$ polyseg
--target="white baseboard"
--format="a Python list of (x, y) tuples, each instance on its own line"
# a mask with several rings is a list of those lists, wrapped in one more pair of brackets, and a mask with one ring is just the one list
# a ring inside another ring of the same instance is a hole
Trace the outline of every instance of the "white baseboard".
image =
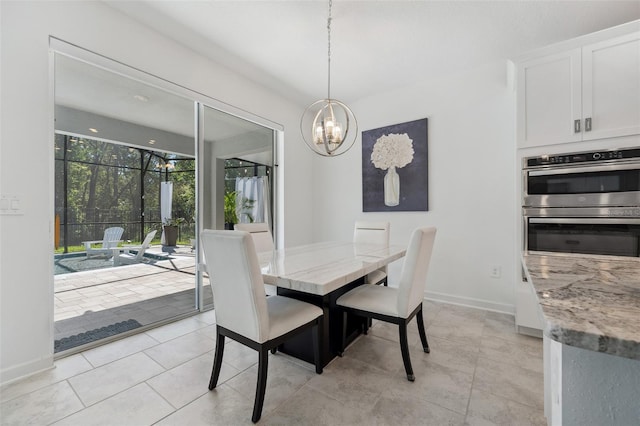
[(52, 368), (54, 367), (53, 360), (53, 356), (46, 356), (48, 357), (23, 363), (4, 369), (0, 370), (0, 385), (4, 385), (23, 379), (27, 377)]
[(541, 338), (543, 337), (543, 333), (542, 330), (528, 327), (524, 326), (517, 325), (516, 328), (518, 333), (534, 337)]
[(468, 307), (512, 315), (515, 315), (515, 305), (503, 304), (481, 299), (469, 298), (448, 294), (429, 291), (425, 291), (425, 298), (429, 300)]

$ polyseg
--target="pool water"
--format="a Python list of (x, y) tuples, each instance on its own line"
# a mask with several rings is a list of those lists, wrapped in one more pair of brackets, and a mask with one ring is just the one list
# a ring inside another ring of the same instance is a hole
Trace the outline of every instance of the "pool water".
[[(86, 253), (82, 252), (59, 254), (54, 255), (54, 275), (58, 275), (77, 272), (100, 269), (110, 268), (114, 267), (112, 260), (108, 258), (93, 257), (88, 259), (86, 257)], [(145, 263), (153, 263), (158, 260), (163, 260), (170, 259), (170, 257), (156, 255), (149, 253), (145, 253), (144, 257), (149, 261)]]

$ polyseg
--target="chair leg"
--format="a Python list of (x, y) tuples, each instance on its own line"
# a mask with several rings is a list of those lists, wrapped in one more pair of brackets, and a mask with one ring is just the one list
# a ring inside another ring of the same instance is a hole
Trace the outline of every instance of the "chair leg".
[(255, 423), (260, 419), (263, 405), (266, 387), (268, 366), (268, 349), (260, 348), (259, 352), (258, 375), (254, 406), (252, 418), (252, 422)]
[(347, 330), (347, 322), (348, 316), (346, 311), (343, 311), (342, 328), (341, 339), (340, 350), (338, 354), (338, 356), (342, 357), (345, 349)]
[(321, 329), (322, 325), (321, 320), (317, 320), (316, 324), (312, 329), (312, 336), (314, 352), (314, 357), (315, 369), (317, 374), (322, 374), (323, 370), (321, 356), (320, 338), (321, 334)]
[(422, 304), (419, 310), (416, 315), (416, 318), (418, 326), (419, 333), (424, 352), (426, 353), (430, 353), (430, 349), (428, 343), (425, 330), (422, 312)]
[(216, 387), (220, 372), (221, 369), (224, 350), (225, 336), (221, 334), (217, 331), (216, 343), (216, 347), (214, 359), (214, 364), (210, 381), (208, 389), (210, 390), (214, 389)]
[(402, 356), (407, 377), (408, 380), (413, 382), (415, 379), (412, 368), (410, 358), (407, 335), (407, 325), (405, 320), (399, 326), (399, 336)]

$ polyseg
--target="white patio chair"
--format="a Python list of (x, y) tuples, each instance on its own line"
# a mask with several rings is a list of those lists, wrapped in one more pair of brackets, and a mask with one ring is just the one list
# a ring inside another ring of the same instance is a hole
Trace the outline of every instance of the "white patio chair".
[[(128, 246), (122, 247), (123, 253), (114, 256), (114, 264), (115, 266), (123, 264), (132, 264), (142, 262), (145, 252), (148, 247), (158, 231), (154, 230), (147, 234), (141, 246)], [(134, 249), (137, 252), (134, 254), (129, 252)]]
[[(121, 227), (112, 227), (105, 229), (103, 239), (104, 240), (83, 241), (85, 248), (87, 258), (94, 257), (111, 257), (113, 254), (113, 249), (117, 247), (121, 240), (122, 235), (125, 230)], [(99, 248), (91, 247), (95, 244), (101, 244)]]

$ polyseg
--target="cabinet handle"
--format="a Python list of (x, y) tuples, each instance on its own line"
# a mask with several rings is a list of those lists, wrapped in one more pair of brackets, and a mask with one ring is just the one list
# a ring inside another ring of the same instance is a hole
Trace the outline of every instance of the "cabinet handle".
[(587, 132), (591, 131), (592, 126), (591, 125), (591, 117), (585, 119), (585, 132)]
[(574, 121), (574, 133), (580, 133), (581, 129), (581, 120), (579, 119), (575, 120)]

